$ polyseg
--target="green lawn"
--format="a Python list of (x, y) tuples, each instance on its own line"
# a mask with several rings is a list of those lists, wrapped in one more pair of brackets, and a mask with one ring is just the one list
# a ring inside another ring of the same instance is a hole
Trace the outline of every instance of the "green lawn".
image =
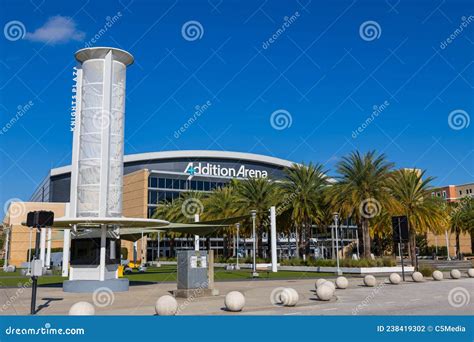
[[(176, 265), (164, 265), (159, 268), (153, 267), (149, 267), (146, 273), (139, 273), (135, 271), (135, 273), (124, 276), (133, 282), (149, 282), (153, 283), (160, 282), (176, 282)], [(323, 277), (334, 276), (334, 274), (323, 273), (282, 271), (275, 273), (260, 272), (260, 279), (314, 279)], [(223, 268), (215, 268), (215, 281), (236, 280), (247, 280), (252, 278), (250, 270), (227, 271)], [(0, 270), (0, 287), (18, 287), (23, 285), (28, 285), (30, 278), (20, 276), (19, 271), (12, 273), (6, 273)], [(66, 279), (58, 275), (40, 277), (38, 282), (40, 285), (57, 284), (61, 283)]]

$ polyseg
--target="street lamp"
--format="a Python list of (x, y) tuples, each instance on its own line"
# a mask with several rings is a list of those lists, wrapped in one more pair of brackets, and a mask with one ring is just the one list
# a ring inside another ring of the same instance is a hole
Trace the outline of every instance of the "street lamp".
[(338, 221), (339, 215), (338, 213), (334, 213), (333, 216), (334, 216), (335, 228), (336, 250), (336, 261), (337, 269), (336, 271), (337, 275), (342, 275), (342, 273), (340, 269), (339, 259), (339, 255), (338, 232)]
[(240, 223), (236, 223), (237, 235), (237, 243), (236, 264), (235, 269), (238, 270), (240, 269), (239, 262), (239, 241), (240, 237), (239, 235)]
[(251, 210), (252, 221), (253, 225), (253, 268), (252, 276), (254, 277), (258, 277), (259, 275), (256, 270), (256, 227), (256, 215), (257, 211), (255, 210)]

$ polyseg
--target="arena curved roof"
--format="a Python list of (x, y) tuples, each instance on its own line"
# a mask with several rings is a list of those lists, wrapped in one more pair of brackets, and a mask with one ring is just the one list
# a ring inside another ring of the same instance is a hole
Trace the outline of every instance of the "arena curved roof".
[[(263, 163), (283, 167), (290, 167), (295, 163), (290, 161), (274, 157), (257, 154), (240, 152), (209, 150), (178, 150), (176, 151), (169, 151), (153, 152), (125, 155), (124, 158), (124, 163), (131, 163), (143, 161), (180, 158), (206, 158), (225, 159), (242, 161)], [(67, 165), (62, 167), (51, 169), (51, 176), (56, 176), (69, 173), (71, 172), (71, 166)]]

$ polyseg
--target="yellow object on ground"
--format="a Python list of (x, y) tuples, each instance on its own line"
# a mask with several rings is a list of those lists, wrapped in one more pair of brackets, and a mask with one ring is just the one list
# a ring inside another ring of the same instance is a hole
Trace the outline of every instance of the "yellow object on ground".
[(123, 277), (124, 266), (123, 265), (119, 265), (118, 268), (118, 277)]

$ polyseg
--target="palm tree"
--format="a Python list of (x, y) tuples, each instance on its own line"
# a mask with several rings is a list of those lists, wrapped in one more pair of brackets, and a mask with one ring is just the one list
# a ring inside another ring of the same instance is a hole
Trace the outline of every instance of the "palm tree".
[(461, 258), (460, 237), (461, 233), (471, 233), (471, 237), (473, 232), (474, 222), (474, 199), (471, 197), (465, 197), (457, 202), (453, 202), (449, 203), (449, 215), (450, 225), (451, 231), (455, 234), (456, 240), (456, 255), (459, 260)]
[[(164, 219), (172, 222), (183, 223), (194, 222), (194, 215), (196, 214), (201, 215), (205, 209), (203, 204), (206, 194), (196, 191), (189, 191), (183, 193), (177, 198), (172, 201), (163, 201), (159, 202), (157, 207), (153, 213), (152, 218), (159, 219)], [(175, 238), (178, 237), (183, 236), (183, 233), (175, 232), (167, 232), (167, 236), (170, 240), (170, 255), (174, 255), (174, 246)], [(153, 234), (154, 238), (157, 234)]]
[(444, 209), (443, 201), (431, 195), (431, 187), (432, 177), (424, 178), (425, 171), (420, 171), (413, 169), (404, 169), (393, 172), (389, 180), (391, 195), (394, 200), (392, 210), (395, 215), (402, 215), (407, 216), (409, 237), (410, 254), (412, 265), (416, 267), (416, 235), (428, 232), (428, 231), (439, 232), (446, 228), (447, 222), (446, 213)]
[(294, 164), (289, 168), (285, 170), (286, 176), (283, 182), (279, 185), (282, 190), (283, 195), (288, 199), (288, 203), (291, 213), (291, 217), (295, 226), (299, 228), (301, 236), (299, 248), (299, 255), (305, 259), (310, 252), (310, 241), (312, 224), (316, 222), (321, 215), (321, 211), (320, 207), (322, 196), (322, 192), (327, 185), (327, 181), (321, 164), (314, 165), (310, 163), (309, 165), (299, 164)]
[[(227, 186), (225, 187), (215, 189), (203, 202), (205, 210), (203, 217), (206, 220), (224, 219), (237, 216), (236, 198), (235, 189), (231, 186)], [(234, 227), (233, 226), (220, 231), (219, 234), (223, 234), (224, 238), (224, 257), (228, 257), (229, 245), (230, 240), (229, 240), (228, 236), (234, 234)]]
[(388, 191), (386, 183), (389, 174), (394, 165), (387, 161), (384, 154), (377, 155), (375, 151), (371, 151), (362, 156), (357, 150), (344, 158), (337, 164), (338, 182), (331, 190), (334, 206), (340, 208), (342, 217), (351, 217), (355, 219), (362, 231), (363, 249), (363, 254), (365, 258), (370, 258), (371, 252), (370, 224), (372, 219), (380, 212), (382, 206), (386, 204), (388, 196)]
[(248, 215), (251, 210), (256, 210), (256, 222), (257, 248), (259, 257), (263, 257), (262, 242), (262, 234), (268, 225), (268, 209), (272, 206), (278, 204), (278, 189), (275, 183), (271, 180), (260, 178), (250, 178), (242, 181), (236, 181), (231, 185), (235, 187), (236, 197), (236, 202), (239, 214), (244, 215)]

